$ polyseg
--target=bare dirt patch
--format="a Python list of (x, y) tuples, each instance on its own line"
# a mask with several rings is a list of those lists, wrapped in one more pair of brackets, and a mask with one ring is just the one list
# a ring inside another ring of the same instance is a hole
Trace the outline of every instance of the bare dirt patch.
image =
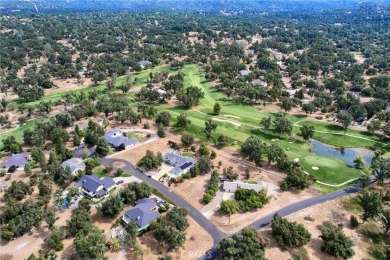
[[(187, 218), (189, 222), (189, 227), (186, 231), (186, 241), (184, 247), (177, 250), (168, 254), (172, 256), (172, 259), (198, 259), (202, 255), (209, 249), (211, 248), (213, 244), (211, 236), (198, 224), (191, 218)], [(150, 232), (137, 239), (142, 248), (144, 252), (144, 259), (153, 260), (158, 259), (158, 257), (165, 253), (166, 249), (159, 246), (153, 236)]]
[(256, 211), (244, 213), (239, 213), (232, 215), (229, 223), (229, 216), (216, 212), (211, 216), (210, 220), (221, 230), (225, 232), (230, 234), (234, 233), (248, 225), (256, 220), (266, 216), (286, 206), (299, 201), (313, 197), (313, 193), (309, 191), (305, 191), (300, 193), (286, 192), (281, 193), (275, 198), (271, 199), (270, 203), (269, 203), (262, 208)]
[[(344, 224), (344, 233), (354, 241), (355, 245), (353, 249), (355, 250), (355, 255), (352, 259), (370, 259), (368, 252), (368, 244), (362, 240), (362, 238), (355, 230), (351, 229), (349, 223), (350, 215), (342, 206), (339, 199), (314, 206), (292, 214), (286, 217), (290, 221), (295, 221), (304, 225), (312, 235), (312, 241), (303, 248), (308, 252), (310, 259), (330, 259), (330, 256), (321, 252), (321, 246), (324, 242), (319, 238), (320, 232), (316, 227), (324, 221), (330, 221), (335, 225), (340, 224)], [(271, 247), (266, 249), (266, 257), (269, 259), (291, 259), (293, 255), (288, 251), (282, 251), (277, 245), (271, 234), (271, 228), (269, 227), (261, 231), (263, 235), (268, 236), (271, 240)]]
[(161, 139), (161, 138), (152, 142), (145, 144), (140, 145), (131, 149), (112, 156), (112, 158), (123, 159), (130, 161), (131, 163), (135, 165), (145, 154), (147, 150), (149, 150), (155, 152), (160, 152), (164, 155), (169, 149), (169, 147), (167, 143), (169, 139), (170, 140), (175, 141), (174, 139), (165, 138)]
[(82, 84), (79, 83), (76, 78), (64, 79), (57, 78), (53, 78), (52, 80), (55, 86), (49, 89), (45, 89), (45, 95), (49, 95), (66, 91), (72, 90), (76, 90), (82, 88), (84, 88), (93, 84), (92, 79), (90, 78), (82, 78), (83, 82)]
[(177, 185), (171, 185), (171, 189), (175, 192), (177, 193), (186, 200), (193, 206), (197, 209), (200, 210), (205, 206), (205, 204), (202, 199), (205, 192), (208, 186), (209, 178), (210, 180), (210, 175), (200, 175), (196, 177), (185, 181), (184, 182)]
[(113, 165), (115, 168), (123, 168), (127, 165), (125, 163), (121, 162), (114, 162)]

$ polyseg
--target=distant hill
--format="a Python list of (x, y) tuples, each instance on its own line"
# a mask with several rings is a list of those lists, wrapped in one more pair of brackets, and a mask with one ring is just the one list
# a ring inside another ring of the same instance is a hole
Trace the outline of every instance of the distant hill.
[(2, 0), (0, 3), (0, 13), (28, 12), (32, 13), (51, 12), (77, 12), (100, 11), (104, 10), (113, 11), (165, 11), (172, 10), (182, 12), (198, 12), (219, 13), (227, 15), (235, 15), (245, 13), (295, 12), (308, 12), (323, 11), (335, 9), (345, 9), (368, 5), (390, 6), (390, 0), (292, 0), (198, 0)]

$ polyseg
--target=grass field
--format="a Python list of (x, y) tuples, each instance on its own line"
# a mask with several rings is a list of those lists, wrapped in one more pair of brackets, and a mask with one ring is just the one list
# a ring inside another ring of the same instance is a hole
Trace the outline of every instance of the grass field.
[[(181, 70), (185, 75), (185, 86), (187, 87), (192, 85), (201, 87), (205, 93), (205, 97), (200, 102), (198, 106), (190, 110), (185, 110), (167, 105), (163, 105), (159, 106), (159, 110), (165, 110), (170, 112), (174, 119), (181, 113), (185, 113), (191, 121), (190, 131), (205, 141), (205, 135), (200, 133), (204, 127), (204, 122), (209, 118), (213, 118), (214, 122), (218, 124), (216, 136), (219, 134), (227, 135), (230, 139), (238, 142), (239, 144), (243, 142), (251, 135), (259, 136), (265, 143), (272, 143), (272, 139), (285, 150), (290, 159), (299, 158), (304, 170), (314, 175), (319, 181), (331, 184), (339, 184), (358, 177), (361, 175), (361, 171), (347, 165), (342, 161), (332, 157), (318, 156), (310, 153), (310, 144), (298, 137), (299, 127), (295, 126), (293, 130), (293, 140), (286, 136), (279, 136), (271, 131), (267, 131), (260, 128), (259, 123), (260, 119), (271, 114), (248, 104), (243, 104), (234, 100), (228, 99), (220, 92), (215, 91), (210, 83), (205, 80), (204, 73), (199, 72), (199, 65), (187, 65)], [(318, 131), (325, 132), (335, 132), (333, 133), (316, 133), (315, 138), (325, 143), (348, 147), (368, 147), (373, 149), (377, 147), (383, 148), (389, 152), (389, 145), (376, 143), (374, 141), (381, 142), (380, 138), (361, 131), (349, 130), (343, 136), (343, 131), (340, 126), (306, 120), (303, 116), (288, 116), (294, 122), (309, 124), (314, 125)], [(216, 101), (220, 102), (222, 106), (221, 114), (215, 117), (211, 112)], [(353, 137), (347, 135), (352, 135), (358, 137), (366, 138), (371, 140), (360, 139)], [(338, 188), (326, 187), (327, 192)], [(318, 170), (313, 170), (312, 166), (318, 166)], [(324, 186), (319, 184), (318, 187)], [(365, 172), (369, 172), (366, 168)]]
[[(79, 93), (83, 92), (87, 94), (89, 91), (96, 90), (103, 91), (103, 93), (107, 93), (106, 84), (102, 82), (101, 84), (82, 87), (72, 90), (62, 92), (44, 96), (39, 100), (31, 102), (24, 103), (24, 104), (29, 105), (35, 105), (42, 101), (53, 101), (60, 100), (62, 95), (69, 93)], [(146, 84), (149, 79), (150, 71), (154, 74), (162, 71), (168, 69), (168, 65), (162, 65), (154, 68), (146, 70), (132, 74), (132, 87), (142, 86)], [(125, 80), (125, 75), (117, 78), (115, 86), (117, 90), (121, 86), (123, 81)], [(19, 98), (15, 100), (11, 100), (17, 103), (23, 103)], [(136, 77), (139, 79), (135, 82)]]
[(41, 122), (49, 119), (47, 118), (41, 118), (37, 119), (29, 120), (23, 125), (18, 127), (14, 130), (1, 133), (0, 136), (0, 150), (2, 150), (4, 146), (3, 144), (3, 140), (4, 140), (10, 136), (13, 136), (17, 139), (15, 140), (22, 141), (23, 139), (23, 132), (24, 130), (34, 128), (34, 127), (37, 122)]

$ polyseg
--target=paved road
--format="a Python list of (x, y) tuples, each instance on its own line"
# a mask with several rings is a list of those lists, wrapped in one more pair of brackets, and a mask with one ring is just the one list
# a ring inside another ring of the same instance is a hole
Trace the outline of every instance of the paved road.
[[(114, 162), (122, 162), (126, 165), (123, 169), (124, 171), (129, 173), (143, 181), (149, 184), (157, 189), (170, 199), (178, 206), (187, 209), (190, 216), (212, 236), (213, 240), (213, 247), (203, 255), (200, 259), (216, 259), (218, 252), (216, 248), (216, 244), (227, 235), (220, 231), (202, 214), (181, 197), (159, 182), (149, 177), (137, 169), (136, 167), (126, 160), (122, 159), (110, 158), (104, 157), (106, 158), (101, 158), (101, 163), (106, 166), (113, 166)], [(328, 194), (315, 197), (298, 202), (285, 207), (277, 211), (281, 217), (284, 217), (295, 212), (309, 207), (345, 196), (356, 192), (360, 189), (360, 185), (356, 183), (356, 185)], [(276, 212), (272, 212), (272, 213), (248, 225), (247, 227), (253, 227), (257, 229), (261, 229), (271, 223), (273, 216)], [(83, 148), (73, 150), (74, 157), (81, 157)], [(237, 233), (241, 233), (240, 229)]]
[(113, 162), (122, 162), (127, 165), (122, 169), (143, 181), (149, 184), (157, 189), (170, 199), (178, 206), (182, 208), (186, 208), (188, 211), (190, 216), (202, 227), (212, 236), (213, 240), (214, 247), (226, 235), (219, 231), (207, 218), (191, 205), (177, 194), (173, 192), (167, 187), (159, 182), (149, 177), (137, 169), (129, 162), (123, 159), (110, 158), (104, 157), (106, 158), (101, 158), (101, 163), (106, 166), (113, 166)]
[[(282, 218), (293, 213), (300, 210), (310, 207), (314, 205), (322, 203), (342, 197), (356, 192), (360, 189), (360, 184), (355, 185), (329, 194), (319, 196), (301, 201), (290, 205), (283, 208), (277, 211)], [(247, 227), (252, 227), (257, 229), (261, 229), (271, 223), (273, 217), (276, 212), (274, 212), (248, 225)], [(208, 251), (201, 259), (216, 259), (218, 253), (217, 249), (214, 247)], [(241, 230), (237, 232), (238, 234)]]

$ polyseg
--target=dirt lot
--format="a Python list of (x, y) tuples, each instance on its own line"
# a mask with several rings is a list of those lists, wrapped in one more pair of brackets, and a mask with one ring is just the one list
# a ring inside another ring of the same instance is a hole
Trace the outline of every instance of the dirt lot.
[(83, 84), (78, 83), (76, 78), (65, 79), (53, 78), (52, 80), (55, 86), (49, 89), (45, 89), (45, 95), (48, 95), (57, 93), (71, 90), (75, 90), (79, 88), (81, 88), (92, 85), (93, 83), (91, 78), (82, 78), (83, 82)]
[(239, 213), (232, 215), (229, 223), (229, 217), (218, 212), (216, 212), (212, 215), (210, 219), (218, 228), (224, 232), (232, 234), (232, 233), (236, 232), (256, 220), (266, 216), (286, 206), (299, 201), (313, 197), (313, 193), (309, 191), (305, 191), (300, 193), (284, 192), (279, 194), (276, 198), (272, 199), (269, 203), (262, 208), (256, 211), (244, 213)]
[[(351, 229), (349, 225), (350, 214), (341, 206), (340, 200), (336, 200), (314, 206), (300, 211), (290, 215), (287, 217), (289, 221), (295, 221), (304, 225), (312, 235), (312, 241), (304, 247), (308, 253), (310, 259), (331, 259), (329, 255), (322, 253), (320, 248), (322, 244), (322, 240), (319, 238), (320, 232), (317, 228), (322, 222), (328, 220), (335, 224), (343, 223), (344, 227), (344, 233), (352, 239), (355, 244), (354, 248), (355, 252), (353, 259), (371, 259), (368, 255), (367, 245), (356, 231)], [(277, 245), (271, 234), (272, 230), (269, 226), (268, 228), (262, 230), (262, 234), (271, 239), (271, 247), (266, 249), (266, 257), (269, 259), (291, 259), (293, 255), (288, 251), (282, 251)], [(309, 217), (315, 220), (313, 221), (303, 219)]]
[(152, 142), (145, 144), (143, 144), (129, 150), (124, 151), (119, 153), (112, 156), (112, 158), (117, 158), (124, 159), (129, 161), (133, 164), (135, 165), (138, 161), (140, 159), (144, 156), (146, 151), (150, 150), (156, 153), (156, 152), (160, 152), (164, 155), (168, 150), (169, 152), (168, 140), (173, 140), (174, 142), (174, 139), (166, 138), (162, 138), (164, 139), (158, 139)]
[[(43, 221), (40, 227), (35, 230), (32, 235), (26, 234), (6, 244), (1, 244), (1, 254), (9, 254), (13, 255), (13, 259), (25, 259), (32, 253), (38, 256), (39, 249), (47, 249), (44, 243), (44, 239), (50, 235), (50, 232), (45, 222)], [(57, 227), (64, 226), (74, 213), (76, 207), (64, 210), (55, 211), (51, 200), (48, 206), (48, 210), (54, 210), (57, 218), (55, 225)], [(63, 241), (64, 245), (64, 250), (58, 253), (57, 255), (61, 256), (64, 254), (69, 254), (70, 249), (69, 251), (68, 247), (72, 245), (72, 240), (68, 239)], [(38, 190), (36, 186), (32, 195), (37, 196)], [(62, 259), (71, 259), (69, 258), (61, 258)]]
[[(172, 256), (172, 259), (195, 259), (199, 258), (202, 254), (212, 247), (213, 242), (211, 236), (200, 226), (191, 218), (188, 219), (190, 225), (186, 232), (186, 241), (184, 247), (168, 254)], [(158, 258), (158, 256), (164, 253), (166, 249), (159, 248), (158, 244), (150, 233), (148, 233), (138, 239), (138, 241), (144, 251), (144, 259), (153, 260)]]
[(184, 181), (184, 182), (177, 185), (171, 185), (171, 190), (172, 190), (178, 194), (186, 200), (193, 206), (197, 209), (200, 210), (205, 206), (205, 204), (202, 199), (205, 192), (207, 188), (210, 177), (210, 175), (201, 175), (194, 178)]

